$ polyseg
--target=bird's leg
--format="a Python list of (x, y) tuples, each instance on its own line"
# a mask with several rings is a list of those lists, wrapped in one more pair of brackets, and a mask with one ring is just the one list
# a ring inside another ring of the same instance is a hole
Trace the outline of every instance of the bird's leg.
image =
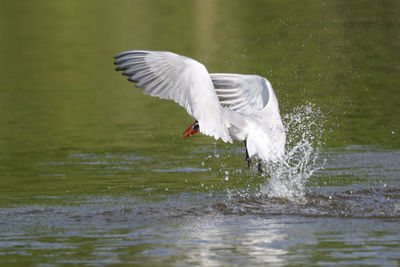
[(199, 131), (199, 125), (198, 121), (196, 121), (191, 125), (183, 132), (184, 138), (186, 138), (193, 135)]
[(261, 162), (258, 162), (258, 172), (260, 176), (263, 174), (263, 170), (262, 167)]
[(249, 156), (247, 148), (247, 140), (245, 140), (244, 143), (245, 143), (246, 157), (246, 161), (249, 168), (251, 169), (252, 165), (252, 162)]

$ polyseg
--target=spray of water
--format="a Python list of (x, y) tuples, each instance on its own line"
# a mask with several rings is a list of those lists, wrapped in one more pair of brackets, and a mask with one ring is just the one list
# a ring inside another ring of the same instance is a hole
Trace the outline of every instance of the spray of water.
[(313, 173), (323, 167), (323, 162), (319, 158), (319, 153), (320, 149), (323, 144), (322, 137), (325, 118), (319, 108), (312, 104), (308, 104), (294, 108), (291, 112), (282, 117), (287, 137), (286, 153), (282, 160), (276, 163), (269, 163), (264, 167), (267, 178), (267, 182), (261, 187), (261, 193), (270, 197), (282, 198), (294, 202), (306, 202), (305, 193), (306, 195), (306, 183)]

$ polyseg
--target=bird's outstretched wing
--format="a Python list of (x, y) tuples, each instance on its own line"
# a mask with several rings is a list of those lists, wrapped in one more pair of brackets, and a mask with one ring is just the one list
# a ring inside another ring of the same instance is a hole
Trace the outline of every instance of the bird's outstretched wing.
[(228, 132), (227, 126), (222, 119), (222, 107), (219, 102), (207, 69), (200, 63), (190, 58), (182, 56), (169, 52), (138, 50), (133, 50), (120, 53), (116, 55), (114, 64), (118, 65), (116, 70), (122, 70), (124, 75), (129, 76), (128, 80), (136, 83), (136, 87), (144, 89), (143, 93), (163, 99), (168, 99), (173, 100), (185, 109), (193, 117), (198, 120), (201, 133), (212, 136), (216, 139), (220, 138), (225, 142), (232, 142)]
[(272, 88), (268, 80), (262, 77), (255, 75), (225, 74), (227, 73), (215, 73), (210, 75), (217, 94), (221, 104), (226, 106), (231, 109), (243, 113), (249, 113), (247, 114), (255, 113), (263, 109), (268, 103), (270, 99), (270, 91), (269, 87)]

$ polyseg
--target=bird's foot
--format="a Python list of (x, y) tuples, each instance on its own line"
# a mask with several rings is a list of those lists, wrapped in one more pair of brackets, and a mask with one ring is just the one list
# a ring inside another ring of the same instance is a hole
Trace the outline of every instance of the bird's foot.
[(250, 158), (246, 157), (246, 161), (249, 168), (250, 170), (252, 167), (252, 160)]
[(183, 133), (184, 136), (182, 137), (186, 138), (189, 137), (193, 135), (199, 131), (199, 126), (198, 121), (196, 121), (186, 129)]
[(261, 163), (259, 161), (258, 166), (258, 174), (261, 176), (263, 173), (263, 171)]

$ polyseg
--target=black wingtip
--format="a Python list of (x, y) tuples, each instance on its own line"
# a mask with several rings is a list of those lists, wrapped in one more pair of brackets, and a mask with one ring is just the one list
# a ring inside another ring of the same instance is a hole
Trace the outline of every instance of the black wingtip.
[(131, 78), (133, 77), (129, 77), (127, 80), (131, 82), (137, 83), (139, 81)]
[(126, 55), (131, 54), (140, 54), (145, 55), (149, 53), (151, 51), (143, 50), (129, 50), (121, 52), (114, 56), (115, 59), (117, 59)]

